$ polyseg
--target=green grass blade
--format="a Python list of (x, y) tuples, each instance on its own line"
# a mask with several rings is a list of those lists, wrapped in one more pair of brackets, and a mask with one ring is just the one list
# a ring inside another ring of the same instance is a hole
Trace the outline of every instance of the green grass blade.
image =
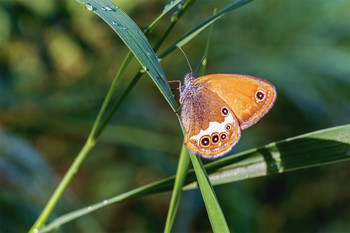
[(164, 57), (178, 47), (182, 47), (196, 36), (202, 31), (213, 23), (217, 20), (221, 18), (227, 13), (242, 6), (253, 0), (241, 0), (231, 4), (214, 15), (194, 28), (184, 35), (177, 41), (162, 53), (158, 56), (158, 58), (162, 58)]
[[(164, 232), (169, 233), (171, 232), (171, 229), (177, 212), (181, 197), (183, 185), (187, 174), (187, 171), (189, 163), (189, 157), (187, 152), (187, 148), (186, 148), (183, 143), (182, 147), (179, 163), (177, 171), (175, 178), (175, 182), (172, 195), (170, 206), (168, 212), (165, 228)], [(209, 34), (207, 39), (206, 48), (204, 54), (205, 57), (209, 56), (208, 55), (209, 47), (211, 36), (213, 25), (213, 23), (210, 28)], [(202, 69), (202, 71), (204, 71), (206, 65), (203, 60), (201, 65)], [(185, 133), (184, 129), (182, 127), (183, 133)], [(181, 125), (180, 119), (179, 117), (179, 121)], [(214, 13), (215, 15), (215, 10)]]
[(148, 28), (146, 28), (144, 32), (146, 33), (144, 34), (146, 34), (152, 31), (153, 29), (162, 17), (165, 15), (180, 3), (183, 1), (181, 0), (176, 0), (171, 2), (167, 5), (165, 7), (161, 15), (160, 15), (150, 24)]
[[(208, 35), (204, 52), (204, 58), (200, 65), (199, 77), (205, 75), (205, 73), (207, 61), (209, 50), (211, 38), (212, 37), (213, 27), (214, 23), (213, 25), (212, 23), (209, 29)], [(216, 11), (216, 9), (215, 7), (213, 14), (215, 15)]]
[[(156, 51), (156, 53), (165, 39), (173, 29), (174, 27), (177, 23), (182, 17), (191, 7), (197, 0), (186, 0), (188, 1), (183, 2), (179, 10), (175, 12), (174, 13), (171, 18), (171, 22), (168, 28), (164, 32), (163, 34), (158, 41), (154, 46), (154, 51)], [(160, 58), (159, 60), (161, 60)]]
[[(216, 197), (215, 192), (209, 179), (205, 169), (204, 170), (203, 164), (199, 157), (195, 156), (193, 153), (189, 152), (190, 156), (194, 169), (197, 180), (206, 208), (207, 212), (212, 228), (214, 232), (230, 232), (225, 218), (219, 203)], [(211, 23), (206, 45), (204, 53), (205, 60), (202, 61), (200, 75), (204, 75), (206, 64), (206, 60), (208, 55), (211, 35), (213, 28), (213, 23)], [(214, 16), (216, 11), (214, 10)]]
[[(210, 176), (212, 183), (216, 185), (233, 182), (246, 179), (291, 171), (311, 167), (318, 166), (350, 159), (350, 124), (347, 125), (321, 130), (269, 144), (265, 146), (247, 151), (207, 164), (206, 168)], [(195, 182), (185, 188), (196, 187)]]
[[(79, 169), (80, 165), (90, 151), (96, 143), (98, 138), (120, 105), (122, 101), (127, 95), (142, 74), (143, 73), (138, 72), (121, 96), (107, 113), (105, 118), (101, 121), (103, 113), (104, 113), (110, 101), (115, 89), (119, 82), (122, 75), (132, 58), (131, 52), (129, 52), (124, 61), (109, 90), (92, 128), (89, 136), (85, 144), (74, 161), (74, 162), (70, 167), (62, 180), (47, 203), (36, 221), (30, 230), (30, 232), (35, 232), (39, 230), (46, 221), (53, 209), (56, 205), (62, 194), (70, 182), (74, 175)], [(164, 11), (162, 15), (155, 20), (148, 29), (149, 33), (163, 15), (176, 6), (177, 1)], [(106, 12), (114, 12), (120, 8), (114, 5), (106, 5), (100, 9)], [(86, 9), (90, 11), (96, 11), (98, 8), (88, 3), (83, 3)], [(178, 11), (178, 14), (183, 14), (184, 7), (182, 4), (181, 10)], [(116, 21), (112, 21), (113, 25), (122, 26)], [(157, 43), (160, 45), (167, 35), (167, 34)], [(169, 103), (175, 102), (172, 98), (168, 99)], [(169, 91), (162, 89), (167, 94)], [(133, 26), (138, 29), (136, 25), (130, 25)], [(147, 39), (145, 43), (149, 45)], [(157, 83), (159, 78), (155, 78)], [(125, 18), (129, 18), (124, 14)], [(126, 43), (128, 38), (125, 38)], [(165, 84), (165, 81), (160, 83)], [(155, 57), (153, 50), (153, 57)], [(146, 39), (144, 37), (140, 39)], [(147, 55), (151, 55), (148, 52)], [(159, 72), (162, 72), (161, 68)], [(175, 23), (170, 24), (174, 25)], [(147, 67), (146, 70), (148, 72)]]
[(174, 99), (168, 84), (160, 79), (165, 79), (164, 73), (156, 55), (153, 50), (144, 34), (129, 16), (110, 0), (79, 0), (84, 6), (88, 10), (92, 11), (105, 21), (119, 36), (129, 48), (144, 69), (150, 76), (166, 99), (174, 111), (177, 109), (177, 105)]
[(218, 202), (214, 191), (212, 187), (209, 179), (205, 169), (200, 158), (193, 154), (194, 153), (189, 152), (190, 156), (194, 169), (197, 179), (198, 184), (204, 201), (208, 215), (213, 231), (217, 233), (230, 232), (224, 216), (220, 206)]
[(117, 86), (119, 85), (121, 78), (125, 71), (128, 65), (131, 61), (133, 57), (132, 53), (129, 52), (125, 58), (122, 64), (109, 89), (105, 98), (98, 114), (94, 123), (91, 131), (89, 135), (88, 140), (93, 141), (95, 144), (102, 131), (105, 128), (109, 121), (105, 120), (108, 119), (108, 115), (101, 123), (102, 117), (106, 110), (111, 100)]
[(173, 191), (169, 208), (165, 227), (164, 232), (169, 233), (171, 232), (172, 227), (178, 208), (181, 198), (182, 190), (184, 182), (186, 177), (189, 164), (189, 156), (187, 152), (187, 148), (183, 145), (182, 147), (179, 161), (173, 189)]
[[(320, 130), (266, 145), (266, 146), (249, 150), (209, 163), (204, 166), (212, 180), (213, 185), (215, 185), (248, 179), (255, 177), (273, 174), (280, 173), (343, 161), (350, 159), (350, 124), (346, 125)], [(47, 231), (52, 230), (62, 225), (86, 214), (109, 205), (123, 201), (131, 198), (171, 191), (174, 185), (175, 175), (168, 178), (146, 185), (119, 195), (88, 207), (74, 211), (57, 218), (41, 230)], [(195, 182), (196, 178), (193, 170), (189, 170), (185, 181), (187, 189), (198, 187)], [(265, 149), (269, 151), (275, 151), (271, 159), (264, 157)], [(229, 171), (231, 168), (231, 174), (221, 175), (217, 175), (225, 171)], [(277, 161), (281, 161), (278, 168), (276, 165)], [(284, 148), (281, 150), (276, 152), (276, 148)]]
[(41, 233), (45, 232), (49, 232), (58, 229), (62, 225), (92, 212), (110, 205), (121, 202), (128, 199), (139, 197), (151, 194), (158, 193), (165, 191), (165, 190), (170, 191), (174, 184), (174, 176), (166, 179), (146, 185), (137, 188), (124, 193), (102, 201), (81, 209), (76, 210), (69, 213), (56, 218), (50, 223), (42, 227), (39, 231)]

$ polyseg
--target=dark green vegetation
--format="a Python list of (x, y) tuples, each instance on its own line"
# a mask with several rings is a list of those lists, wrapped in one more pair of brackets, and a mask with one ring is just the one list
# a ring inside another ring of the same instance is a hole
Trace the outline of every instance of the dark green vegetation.
[[(74, 1), (9, 1), (0, 3), (0, 119), (1, 231), (27, 231), (33, 223), (85, 141), (112, 80), (128, 50), (118, 37), (103, 21)], [(349, 71), (350, 38), (348, 14), (349, 1), (269, 1), (253, 2), (225, 16), (214, 24), (207, 64), (207, 73), (242, 73), (261, 77), (275, 84), (278, 92), (278, 99), (272, 111), (257, 124), (244, 132), (241, 140), (231, 154), (304, 133), (348, 123), (350, 114)], [(165, 178), (175, 173), (182, 142), (182, 134), (175, 115), (149, 77), (144, 75), (123, 103), (115, 118), (102, 135), (98, 144), (84, 162), (50, 219), (149, 183)], [(349, 162), (335, 164), (217, 186), (215, 190), (229, 226), (237, 232), (323, 231), (328, 232), (345, 231), (349, 229)], [(126, 231), (163, 231), (171, 195), (167, 193), (131, 200), (105, 208), (67, 224), (61, 228), (67, 232)], [(184, 192), (173, 231), (210, 231), (211, 228), (199, 190)], [(200, 1), (191, 8), (169, 36), (159, 51), (163, 51), (186, 32), (212, 15), (214, 6), (220, 9), (230, 3)], [(130, 3), (118, 4), (142, 29), (162, 12), (164, 5), (163, 1)], [(163, 69), (168, 79), (181, 79), (189, 70), (181, 52), (175, 51), (162, 60)], [(195, 38), (184, 47), (194, 67), (202, 57), (207, 36), (206, 31)], [(138, 63), (128, 69), (114, 96), (118, 97), (138, 69)], [(149, 38), (152, 46), (168, 25), (170, 16), (162, 19)], [(325, 149), (331, 142), (323, 140), (321, 149)], [(282, 147), (288, 153), (289, 147)]]

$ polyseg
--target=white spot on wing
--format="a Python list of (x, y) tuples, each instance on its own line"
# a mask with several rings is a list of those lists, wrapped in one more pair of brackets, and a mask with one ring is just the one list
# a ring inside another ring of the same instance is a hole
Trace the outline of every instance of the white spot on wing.
[(222, 132), (226, 132), (225, 127), (227, 123), (233, 124), (235, 128), (234, 121), (234, 119), (232, 113), (231, 113), (225, 118), (224, 122), (221, 123), (217, 122), (211, 122), (209, 123), (209, 127), (205, 130), (201, 130), (198, 134), (191, 137), (190, 140), (196, 140), (199, 142), (201, 137), (205, 135), (210, 135), (215, 132), (222, 133)]

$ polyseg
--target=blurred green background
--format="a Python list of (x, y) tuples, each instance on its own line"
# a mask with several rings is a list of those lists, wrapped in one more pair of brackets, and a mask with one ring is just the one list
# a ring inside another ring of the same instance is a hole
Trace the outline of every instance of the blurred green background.
[[(89, 132), (111, 82), (128, 50), (117, 36), (102, 20), (74, 0), (16, 1), (0, 0), (0, 232), (21, 232), (29, 230), (58, 183), (82, 146)], [(248, 74), (266, 79), (276, 86), (278, 97), (274, 107), (258, 124), (244, 131), (241, 140), (232, 153), (315, 130), (350, 123), (350, 0), (262, 0), (252, 2), (215, 22), (208, 59), (207, 73), (235, 73)], [(57, 216), (174, 174), (183, 138), (175, 115), (148, 76), (144, 75), (124, 103), (111, 124), (103, 134), (97, 146), (90, 154), (60, 201), (50, 220)], [(344, 162), (331, 165), (222, 185), (215, 188), (219, 200), (231, 229), (237, 232), (350, 232), (350, 162)], [(132, 200), (105, 208), (63, 226), (60, 232), (158, 232), (163, 230), (171, 194), (167, 193)], [(199, 190), (184, 192), (173, 232), (212, 232)], [(215, 8), (222, 9), (231, 1), (198, 1), (178, 24), (160, 51), (164, 50), (186, 32), (210, 16)], [(124, 1), (114, 1), (143, 29), (161, 13), (168, 1), (150, 0)], [(189, 69), (180, 51), (175, 51), (161, 62), (168, 79), (181, 79)], [(208, 32), (206, 30), (184, 47), (193, 67), (197, 65), (202, 57)], [(149, 39), (152, 45), (170, 23), (170, 14), (162, 20)], [(139, 64), (133, 62), (116, 94), (116, 98), (137, 70)]]

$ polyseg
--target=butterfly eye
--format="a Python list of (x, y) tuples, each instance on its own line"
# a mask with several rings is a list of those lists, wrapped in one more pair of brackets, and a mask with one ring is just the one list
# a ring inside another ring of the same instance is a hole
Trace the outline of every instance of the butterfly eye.
[(220, 136), (221, 141), (223, 141), (227, 138), (227, 134), (225, 133), (221, 133)]
[(225, 107), (224, 106), (221, 110), (222, 114), (225, 116), (229, 115), (228, 114), (228, 109)]
[(203, 136), (200, 140), (200, 142), (201, 146), (205, 147), (209, 146), (210, 142), (210, 137), (208, 136)]
[(217, 133), (213, 133), (211, 137), (212, 141), (213, 144), (217, 144), (219, 141), (219, 134)]
[(264, 100), (266, 95), (265, 94), (263, 91), (259, 90), (255, 93), (256, 100), (259, 102)]

